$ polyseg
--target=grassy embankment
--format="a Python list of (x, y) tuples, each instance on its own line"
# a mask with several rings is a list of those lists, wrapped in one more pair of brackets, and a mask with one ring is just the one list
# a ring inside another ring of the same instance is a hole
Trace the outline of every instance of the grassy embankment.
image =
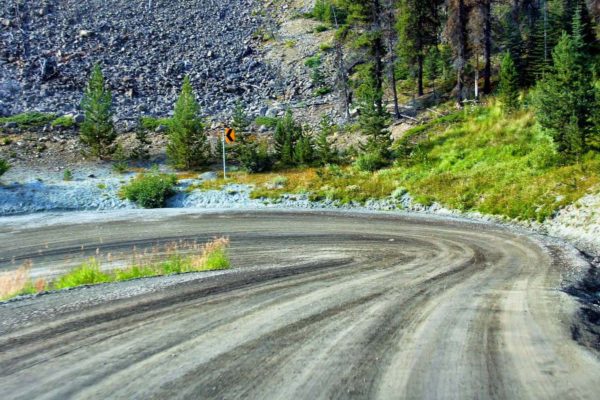
[[(195, 243), (171, 243), (160, 249), (155, 247), (150, 253), (138, 254), (135, 250), (132, 255), (134, 261), (126, 267), (109, 270), (102, 268), (102, 263), (99, 256), (91, 258), (66, 274), (57, 278), (51, 282), (42, 279), (32, 280), (29, 275), (32, 263), (27, 263), (16, 270), (0, 274), (0, 300), (6, 300), (19, 295), (34, 294), (50, 290), (57, 290), (87, 285), (93, 285), (111, 282), (117, 282), (146, 277), (160, 276), (185, 273), (229, 269), (231, 264), (228, 253), (229, 238), (218, 238), (203, 245)], [(106, 258), (111, 262), (111, 255)]]
[(255, 185), (252, 197), (278, 199), (283, 193), (308, 193), (314, 200), (327, 198), (346, 203), (352, 201), (363, 202), (369, 199), (383, 199), (409, 192), (417, 202), (428, 205), (436, 201), (448, 207), (465, 211), (475, 211), (517, 219), (542, 221), (564, 206), (572, 203), (591, 191), (598, 190), (600, 182), (600, 155), (590, 154), (575, 164), (564, 164), (554, 149), (552, 142), (539, 128), (532, 113), (524, 111), (506, 116), (498, 107), (490, 106), (448, 115), (409, 130), (394, 146), (398, 158), (393, 166), (374, 173), (360, 172), (351, 166), (299, 169), (263, 174), (234, 173), (228, 181), (220, 180), (204, 183), (203, 189), (221, 188), (224, 184), (235, 182)]

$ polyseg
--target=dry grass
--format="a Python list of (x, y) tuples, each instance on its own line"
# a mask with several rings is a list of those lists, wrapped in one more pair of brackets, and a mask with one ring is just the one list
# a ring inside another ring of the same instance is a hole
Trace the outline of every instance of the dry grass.
[[(170, 242), (164, 245), (156, 245), (140, 253), (135, 246), (129, 254), (114, 255), (110, 253), (103, 255), (97, 248), (96, 255), (64, 275), (57, 278), (49, 284), (43, 279), (32, 281), (29, 274), (33, 263), (28, 262), (16, 270), (0, 274), (0, 300), (6, 300), (19, 295), (40, 293), (49, 289), (60, 289), (111, 282), (116, 282), (139, 278), (184, 273), (226, 269), (230, 267), (230, 262), (227, 250), (230, 244), (229, 237), (219, 237), (207, 243), (199, 243), (195, 241), (186, 241)], [(114, 265), (126, 265), (126, 267), (112, 268), (103, 268), (102, 262)]]
[(31, 281), (30, 272), (32, 265), (31, 261), (27, 261), (22, 266), (15, 270), (6, 272), (0, 274), (0, 300), (10, 298), (23, 293), (31, 291), (31, 289), (35, 289), (40, 288), (39, 292), (45, 290), (46, 285), (44, 280), (39, 280), (34, 283)]

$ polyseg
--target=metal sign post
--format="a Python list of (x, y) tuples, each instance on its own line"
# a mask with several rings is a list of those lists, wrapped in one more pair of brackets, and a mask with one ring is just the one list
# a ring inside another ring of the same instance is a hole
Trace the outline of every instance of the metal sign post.
[(223, 161), (223, 165), (224, 179), (227, 179), (226, 172), (226, 143), (229, 144), (234, 143), (236, 139), (236, 133), (234, 129), (230, 128), (226, 128), (222, 133), (222, 145)]
[(227, 179), (226, 172), (226, 154), (225, 135), (225, 129), (222, 134), (222, 145), (223, 163), (223, 169), (224, 177), (225, 181)]

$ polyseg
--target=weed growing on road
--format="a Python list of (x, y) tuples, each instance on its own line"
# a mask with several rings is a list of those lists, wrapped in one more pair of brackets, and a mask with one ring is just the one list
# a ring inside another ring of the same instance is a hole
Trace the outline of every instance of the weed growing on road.
[(92, 258), (67, 274), (54, 281), (52, 285), (54, 289), (62, 289), (85, 285), (91, 285), (109, 282), (114, 280), (110, 274), (101, 271), (100, 263), (94, 258)]
[[(228, 269), (231, 265), (228, 252), (230, 242), (229, 238), (221, 237), (205, 244), (199, 244), (195, 242), (173, 242), (161, 247), (156, 246), (149, 251), (139, 254), (135, 248), (131, 254), (132, 260), (130, 266), (111, 270), (103, 269), (99, 253), (68, 273), (57, 278), (49, 284), (43, 279), (32, 281), (30, 277), (31, 262), (27, 262), (17, 270), (0, 274), (0, 300), (6, 300), (21, 295), (40, 293), (49, 290), (57, 290), (87, 285), (94, 285), (111, 282), (119, 282), (138, 278), (160, 276), (185, 273)], [(108, 254), (107, 259), (111, 260), (112, 256)]]

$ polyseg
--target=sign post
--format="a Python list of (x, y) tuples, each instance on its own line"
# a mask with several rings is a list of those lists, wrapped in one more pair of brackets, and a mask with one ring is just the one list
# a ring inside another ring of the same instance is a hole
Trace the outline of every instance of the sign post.
[(223, 165), (224, 179), (227, 179), (226, 172), (226, 143), (229, 144), (235, 142), (236, 137), (234, 129), (230, 128), (226, 128), (223, 132), (222, 137), (222, 145), (223, 161)]

